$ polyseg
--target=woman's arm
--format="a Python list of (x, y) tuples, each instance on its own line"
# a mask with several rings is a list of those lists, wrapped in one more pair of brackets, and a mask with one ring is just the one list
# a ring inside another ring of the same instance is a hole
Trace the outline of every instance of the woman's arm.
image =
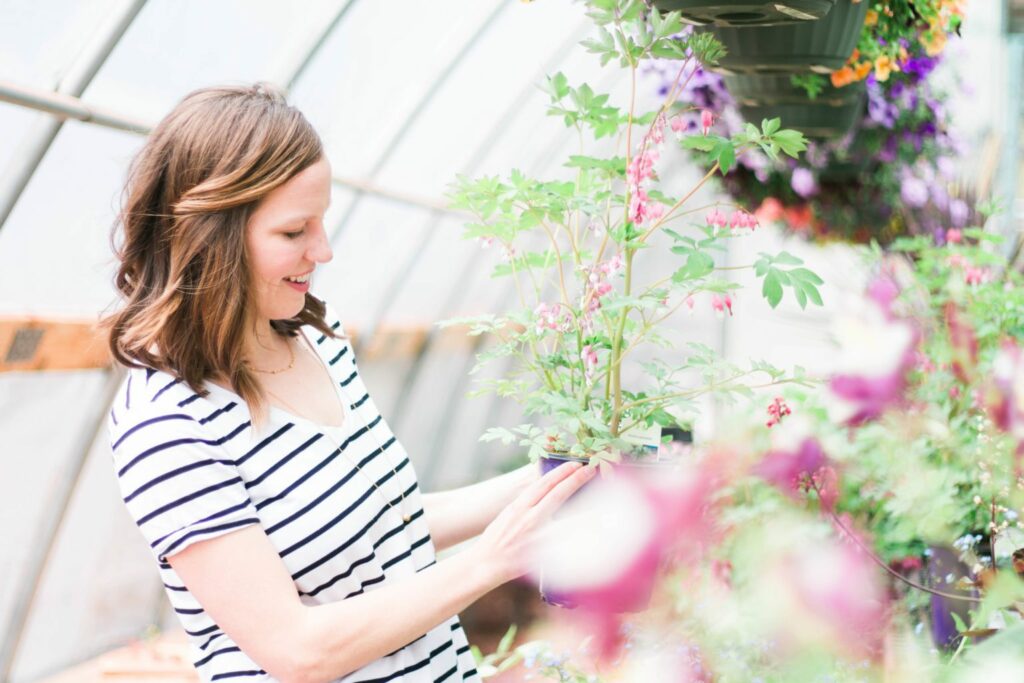
[(422, 498), (425, 517), (435, 549), (442, 550), (479, 535), (512, 500), (540, 477), (538, 464), (530, 464), (503, 475), (461, 488), (424, 494)]
[(570, 465), (557, 468), (526, 488), (500, 513), (471, 547), (412, 576), (361, 595), (325, 605), (307, 606), (300, 602), (290, 575), (266, 535), (257, 527), (248, 527), (243, 530), (198, 543), (167, 559), (205, 610), (238, 646), (268, 673), (284, 683), (312, 683), (337, 679), (411, 642), (455, 614), (483, 594), (526, 571), (522, 563), (532, 539), (551, 514), (594, 473), (594, 469)]

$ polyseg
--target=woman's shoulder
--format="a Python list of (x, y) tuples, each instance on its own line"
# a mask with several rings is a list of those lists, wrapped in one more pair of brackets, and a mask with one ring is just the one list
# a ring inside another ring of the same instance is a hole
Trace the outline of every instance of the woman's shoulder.
[(113, 446), (124, 442), (127, 437), (142, 430), (161, 438), (188, 433), (195, 437), (207, 432), (205, 425), (212, 422), (211, 416), (216, 416), (232, 410), (234, 402), (225, 399), (218, 394), (208, 393), (204, 395), (195, 391), (178, 377), (165, 371), (147, 367), (130, 368), (112, 403), (108, 419), (108, 429)]

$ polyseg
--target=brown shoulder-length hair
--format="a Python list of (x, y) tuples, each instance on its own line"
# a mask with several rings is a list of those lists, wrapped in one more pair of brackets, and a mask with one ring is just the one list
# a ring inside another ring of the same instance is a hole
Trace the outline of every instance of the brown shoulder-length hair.
[[(123, 307), (105, 320), (113, 357), (124, 366), (159, 368), (177, 376), (196, 392), (205, 395), (204, 382), (215, 378), (228, 381), (256, 415), (261, 413), (264, 397), (260, 384), (243, 359), (243, 343), (253, 319), (252, 287), (246, 243), (247, 222), (261, 199), (324, 156), (322, 142), (306, 118), (271, 87), (261, 84), (249, 87), (217, 87), (198, 90), (188, 95), (160, 122), (131, 165), (114, 234), (114, 248), (120, 263), (114, 282), (124, 301)], [(325, 304), (307, 293), (303, 310), (294, 318), (270, 323), (279, 335), (294, 336), (301, 325), (309, 324), (328, 336), (335, 336), (325, 321)]]

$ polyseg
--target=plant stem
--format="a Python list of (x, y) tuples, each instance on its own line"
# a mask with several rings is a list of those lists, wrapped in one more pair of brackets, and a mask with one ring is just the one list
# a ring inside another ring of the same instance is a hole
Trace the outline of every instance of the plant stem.
[[(839, 518), (831, 508), (822, 505), (822, 509), (826, 511), (834, 524), (878, 565), (895, 578), (907, 585), (921, 591), (949, 599), (971, 602), (980, 603), (981, 599), (970, 596), (963, 596), (932, 589), (916, 582), (902, 575), (893, 569), (861, 541)], [(810, 477), (810, 484), (821, 500), (821, 491), (813, 477)]]

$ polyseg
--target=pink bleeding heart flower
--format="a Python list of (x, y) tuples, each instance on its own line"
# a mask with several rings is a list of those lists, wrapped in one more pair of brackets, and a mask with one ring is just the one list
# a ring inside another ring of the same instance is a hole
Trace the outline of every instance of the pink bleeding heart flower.
[(593, 372), (596, 368), (598, 364), (598, 358), (596, 350), (590, 345), (585, 345), (581, 350), (580, 356), (584, 366), (586, 376), (589, 380), (592, 376)]
[(708, 135), (713, 124), (714, 120), (713, 113), (709, 110), (705, 109), (701, 111), (701, 125), (702, 133), (705, 137)]
[(731, 298), (728, 294), (722, 295), (714, 294), (711, 303), (717, 317), (724, 318), (727, 310), (729, 316), (733, 316), (732, 303), (733, 303)]
[(969, 285), (978, 285), (989, 281), (991, 278), (988, 268), (969, 266), (965, 268), (964, 275), (965, 283)]
[(708, 226), (725, 228), (728, 224), (725, 214), (717, 209), (714, 209), (706, 215), (706, 221)]

